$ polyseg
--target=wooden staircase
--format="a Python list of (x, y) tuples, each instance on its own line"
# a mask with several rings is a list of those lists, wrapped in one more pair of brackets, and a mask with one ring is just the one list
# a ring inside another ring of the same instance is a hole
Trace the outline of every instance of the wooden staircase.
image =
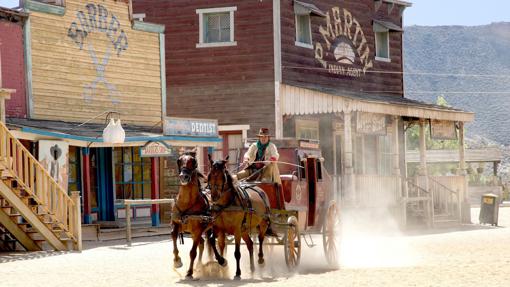
[(407, 223), (416, 224), (425, 224), (430, 227), (453, 227), (461, 224), (460, 211), (460, 192), (453, 190), (432, 177), (428, 176), (426, 185), (423, 181), (426, 178), (422, 177), (422, 182), (420, 183), (414, 179), (407, 179), (406, 185), (405, 204), (406, 219)]
[(15, 238), (21, 246), (30, 251), (45, 250), (50, 248), (61, 251), (69, 249), (68, 243), (72, 243), (72, 249), (81, 250), (81, 216), (78, 192), (73, 192), (72, 199), (67, 193), (50, 175), (28, 150), (13, 136), (4, 124), (0, 121), (0, 225), (11, 238)]

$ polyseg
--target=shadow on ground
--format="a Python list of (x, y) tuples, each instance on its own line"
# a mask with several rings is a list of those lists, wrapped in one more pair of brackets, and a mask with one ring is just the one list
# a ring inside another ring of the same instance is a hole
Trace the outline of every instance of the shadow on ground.
[(40, 259), (49, 257), (62, 255), (67, 254), (73, 253), (76, 251), (37, 251), (33, 252), (18, 252), (0, 253), (0, 263), (4, 263), (20, 261)]

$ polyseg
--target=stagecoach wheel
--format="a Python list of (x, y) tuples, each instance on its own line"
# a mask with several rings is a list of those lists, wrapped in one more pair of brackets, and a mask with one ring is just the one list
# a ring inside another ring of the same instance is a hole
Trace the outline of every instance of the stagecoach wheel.
[(290, 271), (294, 271), (299, 266), (301, 253), (301, 237), (299, 232), (298, 219), (294, 216), (292, 216), (287, 219), (288, 226), (285, 233), (283, 242), (284, 246), (284, 251), (286, 264), (289, 270)]
[(331, 201), (329, 205), (327, 211), (324, 221), (323, 228), (323, 245), (326, 258), (329, 265), (333, 267), (339, 267), (339, 255), (341, 234), (340, 233), (341, 229), (338, 209), (335, 201)]

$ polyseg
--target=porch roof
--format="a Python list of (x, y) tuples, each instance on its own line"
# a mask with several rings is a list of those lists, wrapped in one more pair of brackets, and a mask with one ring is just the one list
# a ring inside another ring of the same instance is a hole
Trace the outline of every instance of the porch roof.
[(286, 83), (281, 85), (281, 106), (283, 115), (297, 115), (316, 114), (359, 111), (409, 117), (452, 121), (469, 122), (474, 120), (474, 113), (464, 111), (459, 109), (431, 104), (409, 99), (404, 97), (372, 93), (351, 93), (336, 89), (309, 84), (299, 83)]
[(168, 136), (163, 135), (161, 126), (150, 127), (121, 124), (126, 134), (125, 142), (121, 144), (104, 143), (102, 135), (105, 124), (90, 123), (80, 126), (80, 123), (59, 121), (40, 120), (17, 118), (7, 118), (6, 123), (9, 128), (17, 138), (30, 140), (51, 139), (59, 139), (67, 141), (72, 145), (78, 146), (99, 147), (128, 146), (140, 146), (145, 144), (149, 141), (163, 141), (171, 145), (178, 146), (215, 146), (217, 142), (221, 142), (221, 138), (215, 137)]

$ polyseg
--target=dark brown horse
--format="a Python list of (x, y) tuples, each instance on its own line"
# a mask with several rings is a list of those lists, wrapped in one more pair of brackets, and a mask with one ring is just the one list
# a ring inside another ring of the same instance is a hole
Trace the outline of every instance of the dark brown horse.
[(235, 243), (236, 272), (235, 279), (240, 279), (241, 272), (239, 263), (241, 255), (240, 250), (240, 242), (241, 238), (245, 241), (250, 255), (250, 266), (252, 273), (254, 270), (253, 247), (253, 242), (250, 236), (251, 232), (258, 232), (259, 246), (258, 261), (259, 265), (264, 263), (262, 244), (267, 231), (270, 225), (269, 218), (270, 214), (268, 198), (262, 189), (255, 187), (251, 187), (244, 189), (240, 186), (239, 190), (234, 186), (232, 178), (226, 167), (228, 157), (224, 160), (218, 160), (213, 162), (209, 154), (209, 159), (211, 167), (208, 177), (208, 186), (211, 191), (211, 196), (213, 201), (212, 208), (215, 218), (213, 225), (213, 236), (218, 238), (218, 244), (220, 249), (220, 253), (223, 254), (225, 246), (225, 234), (234, 235)]
[[(210, 230), (212, 226), (212, 218), (210, 215), (210, 199), (201, 191), (200, 184), (200, 178), (204, 177), (197, 169), (197, 162), (194, 152), (189, 152), (179, 157), (178, 162), (180, 186), (178, 195), (172, 211), (172, 220), (173, 228), (172, 232), (174, 260), (174, 267), (178, 268), (182, 266), (182, 263), (177, 246), (178, 235), (183, 232), (190, 233), (193, 241), (193, 245), (190, 252), (190, 263), (186, 278), (193, 279), (193, 267), (197, 252), (197, 248), (200, 244), (200, 258), (203, 251), (203, 240), (202, 235), (206, 230)], [(215, 249), (215, 255), (220, 265), (224, 266), (226, 262)], [(209, 235), (210, 240), (215, 240)]]

